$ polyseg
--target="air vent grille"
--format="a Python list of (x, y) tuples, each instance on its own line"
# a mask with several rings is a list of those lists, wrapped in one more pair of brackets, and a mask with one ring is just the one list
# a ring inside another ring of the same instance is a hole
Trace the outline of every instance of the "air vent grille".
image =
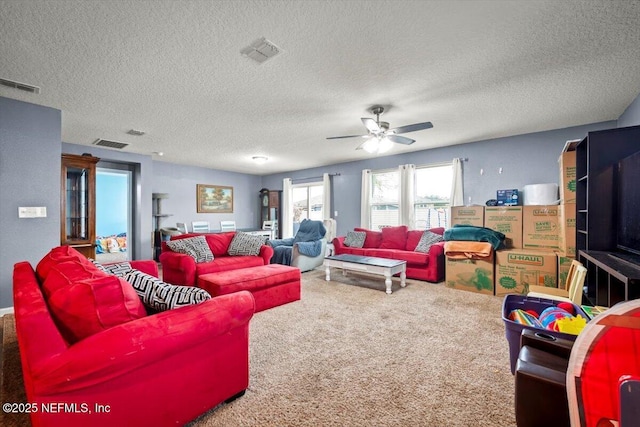
[(282, 52), (280, 48), (265, 38), (264, 37), (255, 41), (249, 46), (246, 47), (241, 50), (241, 54), (246, 57), (250, 58), (259, 63), (262, 63)]
[(97, 139), (93, 144), (98, 146), (112, 148), (118, 149), (122, 149), (128, 146), (130, 144), (118, 142), (101, 139)]
[(0, 78), (0, 85), (20, 90), (31, 93), (38, 94), (40, 93), (40, 87), (35, 86), (10, 80)]

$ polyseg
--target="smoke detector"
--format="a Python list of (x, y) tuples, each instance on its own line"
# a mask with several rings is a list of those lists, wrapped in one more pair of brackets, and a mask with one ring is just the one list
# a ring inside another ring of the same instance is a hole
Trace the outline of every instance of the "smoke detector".
[(101, 139), (97, 139), (93, 144), (97, 146), (105, 147), (109, 148), (122, 149), (128, 146), (130, 144)]
[(263, 37), (262, 37), (240, 51), (243, 56), (252, 59), (258, 63), (262, 63), (282, 52), (282, 49), (277, 46), (270, 41)]

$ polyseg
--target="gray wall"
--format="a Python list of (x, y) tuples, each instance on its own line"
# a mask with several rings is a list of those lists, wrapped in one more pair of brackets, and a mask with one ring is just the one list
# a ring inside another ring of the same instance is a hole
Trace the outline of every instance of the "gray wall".
[[(220, 229), (220, 220), (235, 220), (237, 228), (252, 228), (258, 226), (259, 216), (259, 192), (261, 188), (261, 178), (257, 176), (175, 164), (154, 160), (152, 189), (154, 193), (168, 193), (169, 197), (161, 202), (162, 214), (172, 214), (171, 218), (162, 218), (161, 227), (175, 227), (176, 222), (187, 222), (190, 229), (192, 221), (209, 221), (211, 229)], [(228, 186), (233, 187), (234, 199), (233, 213), (197, 213), (196, 188), (197, 184)]]
[(134, 235), (132, 238), (134, 242), (134, 250), (132, 254), (132, 259), (148, 259), (152, 258), (152, 190), (154, 181), (153, 170), (153, 161), (151, 156), (137, 154), (92, 146), (62, 143), (62, 152), (70, 154), (79, 154), (88, 153), (105, 161), (131, 164), (135, 166), (138, 172), (136, 179), (136, 186), (135, 190), (138, 196), (139, 203), (136, 207), (137, 213), (134, 217)]
[[(13, 306), (12, 289), (12, 279), (13, 265), (20, 261), (28, 261), (35, 265), (51, 248), (60, 245), (60, 169), (61, 143), (61, 114), (59, 110), (0, 97), (0, 221), (2, 225), (0, 236), (0, 308)], [(22, 206), (43, 206), (47, 208), (47, 218), (18, 219), (18, 208)]]
[[(607, 122), (490, 140), (467, 144), (383, 157), (376, 157), (366, 160), (339, 164), (326, 167), (276, 174), (263, 177), (262, 186), (274, 190), (282, 189), (282, 180), (287, 177), (295, 179), (314, 176), (319, 176), (323, 173), (337, 173), (341, 175), (333, 177), (333, 187), (331, 215), (338, 211), (337, 224), (337, 234), (342, 235), (360, 224), (360, 205), (361, 171), (365, 169), (378, 169), (395, 168), (399, 165), (410, 163), (420, 166), (451, 161), (454, 157), (469, 158), (463, 165), (463, 173), (465, 204), (471, 196), (471, 204), (484, 204), (486, 200), (496, 198), (496, 189), (522, 189), (524, 185), (540, 183), (558, 183), (559, 179), (558, 156), (567, 140), (583, 138), (588, 131), (612, 128), (616, 127), (616, 121)], [(480, 176), (480, 169), (484, 169), (484, 174)], [(326, 146), (335, 142), (324, 142)], [(502, 167), (502, 174), (497, 172)]]
[(618, 127), (626, 127), (631, 126), (640, 125), (640, 93), (631, 104), (627, 108), (623, 114), (619, 117), (618, 122)]

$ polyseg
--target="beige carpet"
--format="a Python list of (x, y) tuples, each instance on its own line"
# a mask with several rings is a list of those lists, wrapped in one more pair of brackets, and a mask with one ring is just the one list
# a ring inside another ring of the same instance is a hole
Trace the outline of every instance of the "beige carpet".
[(507, 427), (515, 426), (513, 406), (513, 378), (509, 369), (508, 347), (501, 318), (501, 298), (445, 288), (442, 284), (408, 280), (408, 286), (401, 289), (395, 278), (392, 295), (385, 295), (382, 277), (355, 275), (343, 276), (336, 272), (331, 282), (326, 282), (322, 270), (303, 273), (302, 300), (256, 314), (250, 323), (250, 385), (245, 395), (230, 404), (223, 404), (191, 423), (191, 427), (218, 426), (461, 426)]

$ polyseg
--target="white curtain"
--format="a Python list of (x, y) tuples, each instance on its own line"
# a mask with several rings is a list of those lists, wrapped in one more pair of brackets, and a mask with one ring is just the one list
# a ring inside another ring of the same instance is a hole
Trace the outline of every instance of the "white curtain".
[(368, 229), (370, 228), (370, 209), (371, 187), (371, 169), (366, 169), (362, 171), (361, 199), (361, 216), (360, 227)]
[(452, 162), (453, 176), (452, 180), (450, 201), (451, 199), (451, 206), (464, 206), (463, 184), (462, 167), (462, 161), (458, 158), (454, 158)]
[(323, 176), (323, 219), (331, 219), (331, 208), (330, 204), (331, 198), (331, 181), (329, 173), (324, 173)]
[(411, 164), (399, 165), (400, 177), (399, 212), (400, 224), (407, 225), (410, 230), (415, 228), (414, 208), (415, 165)]
[(292, 178), (285, 178), (283, 181), (283, 193), (282, 214), (282, 238), (286, 238), (293, 237), (293, 225), (292, 216), (293, 212), (292, 191)]

